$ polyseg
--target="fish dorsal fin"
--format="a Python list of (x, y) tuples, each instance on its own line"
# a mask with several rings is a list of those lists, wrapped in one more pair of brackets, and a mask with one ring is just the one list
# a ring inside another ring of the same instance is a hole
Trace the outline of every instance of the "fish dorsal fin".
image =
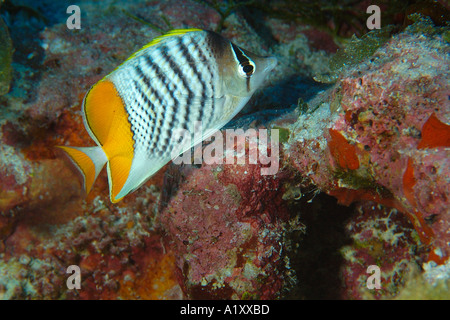
[(127, 61), (134, 58), (138, 56), (144, 51), (148, 48), (157, 44), (166, 39), (174, 36), (183, 35), (190, 32), (200, 31), (204, 31), (202, 29), (194, 28), (191, 28), (187, 29), (175, 29), (170, 31), (165, 34), (162, 35), (155, 38), (147, 44), (143, 46), (140, 50), (137, 51), (129, 57), (126, 61)]

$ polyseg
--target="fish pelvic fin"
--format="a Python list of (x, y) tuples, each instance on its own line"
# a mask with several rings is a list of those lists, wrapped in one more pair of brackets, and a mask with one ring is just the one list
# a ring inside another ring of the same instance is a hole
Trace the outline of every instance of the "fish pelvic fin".
[(127, 180), (129, 175), (132, 162), (132, 157), (120, 156), (115, 156), (109, 160), (107, 167), (109, 183), (110, 191), (110, 198), (112, 203), (116, 203), (120, 201), (123, 197), (132, 190), (128, 190), (128, 192), (121, 192)]
[(86, 192), (88, 194), (92, 188), (95, 181), (108, 159), (101, 146), (93, 147), (80, 147), (58, 146), (58, 148), (62, 149), (68, 156), (71, 161), (79, 171), (83, 178), (83, 185)]

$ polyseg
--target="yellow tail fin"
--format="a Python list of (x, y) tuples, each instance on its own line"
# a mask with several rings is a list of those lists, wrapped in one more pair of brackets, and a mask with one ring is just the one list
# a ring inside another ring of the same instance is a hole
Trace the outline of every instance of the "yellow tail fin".
[(72, 162), (79, 170), (83, 177), (83, 182), (86, 193), (89, 193), (98, 175), (108, 159), (100, 146), (96, 147), (78, 147), (58, 146), (58, 148), (64, 150), (69, 157)]

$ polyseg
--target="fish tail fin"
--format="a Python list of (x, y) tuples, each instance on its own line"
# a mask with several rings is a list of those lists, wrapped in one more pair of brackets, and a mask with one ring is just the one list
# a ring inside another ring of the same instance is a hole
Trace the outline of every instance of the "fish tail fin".
[(58, 148), (62, 149), (69, 157), (73, 164), (77, 167), (83, 178), (83, 182), (85, 190), (88, 195), (98, 175), (108, 160), (106, 155), (103, 150), (101, 146), (93, 147), (78, 147), (58, 146)]

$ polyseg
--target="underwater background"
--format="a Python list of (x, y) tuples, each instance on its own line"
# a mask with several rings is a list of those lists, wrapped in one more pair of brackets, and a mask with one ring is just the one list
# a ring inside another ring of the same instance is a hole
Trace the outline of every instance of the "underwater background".
[[(0, 299), (450, 299), (450, 37), (448, 1), (394, 1), (212, 0), (126, 1), (0, 0)], [(153, 38), (173, 29), (193, 27), (216, 31), (234, 43), (257, 54), (276, 56), (278, 64), (263, 87), (225, 128), (277, 129), (279, 134), (279, 171), (274, 175), (261, 175), (262, 164), (230, 164), (177, 165), (169, 163), (139, 189), (116, 204), (111, 204), (105, 169), (87, 196), (75, 171), (55, 147), (59, 145), (94, 146), (82, 123), (81, 104), (88, 89)], [(381, 13), (381, 28), (369, 29), (369, 5), (377, 5)], [(79, 267), (80, 289), (70, 287), (71, 266)], [(66, 11), (71, 4), (80, 8), (79, 29), (74, 27), (74, 11)], [(380, 287), (372, 282), (379, 271)]]

